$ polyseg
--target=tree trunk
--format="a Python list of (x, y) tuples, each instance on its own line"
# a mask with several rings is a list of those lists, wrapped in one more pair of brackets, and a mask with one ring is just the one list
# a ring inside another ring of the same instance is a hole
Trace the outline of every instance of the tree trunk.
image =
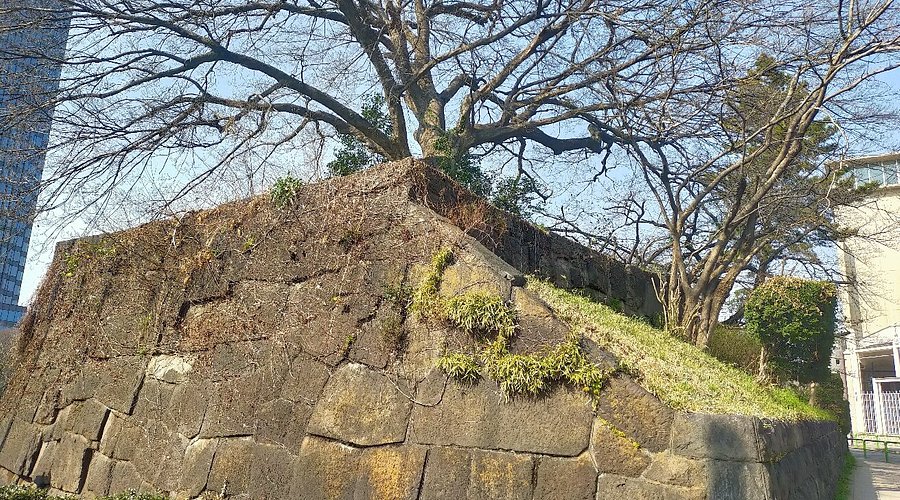
[(818, 383), (812, 381), (809, 385), (809, 399), (808, 403), (812, 406), (817, 406), (817, 391)]
[(759, 362), (758, 367), (757, 381), (764, 384), (769, 382), (768, 365), (768, 353), (764, 345), (760, 350)]

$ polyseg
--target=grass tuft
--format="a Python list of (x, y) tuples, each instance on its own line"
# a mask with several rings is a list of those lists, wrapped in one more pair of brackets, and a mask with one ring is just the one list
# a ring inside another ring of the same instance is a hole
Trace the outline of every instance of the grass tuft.
[(642, 386), (673, 408), (684, 411), (717, 414), (738, 414), (785, 420), (834, 420), (832, 415), (801, 400), (793, 391), (760, 385), (747, 373), (721, 362), (703, 351), (641, 321), (620, 315), (607, 306), (570, 292), (558, 289), (545, 282), (533, 278), (528, 280), (528, 288), (535, 292), (552, 307), (560, 318), (570, 324), (574, 331), (581, 331), (605, 350), (616, 356), (623, 370), (635, 377)]
[(418, 314), (420, 318), (433, 317), (440, 318), (444, 318), (443, 303), (439, 294), (440, 287), (444, 271), (453, 263), (454, 256), (451, 249), (445, 248), (437, 252), (433, 257), (427, 273), (422, 282), (415, 291), (412, 298), (412, 310)]
[(835, 493), (835, 500), (850, 500), (852, 496), (851, 490), (852, 488), (852, 479), (853, 473), (857, 465), (855, 456), (850, 452), (848, 452), (845, 457), (844, 465), (842, 469), (841, 475), (838, 480)]
[(510, 339), (514, 333), (516, 325), (515, 312), (497, 295), (493, 295), (480, 292), (472, 292), (452, 297), (447, 301), (445, 313), (448, 321), (465, 332), (478, 338), (483, 338), (497, 336), (505, 341)]
[(472, 383), (476, 382), (480, 377), (479, 366), (474, 356), (460, 353), (449, 353), (442, 356), (438, 359), (438, 367), (451, 377), (461, 382)]

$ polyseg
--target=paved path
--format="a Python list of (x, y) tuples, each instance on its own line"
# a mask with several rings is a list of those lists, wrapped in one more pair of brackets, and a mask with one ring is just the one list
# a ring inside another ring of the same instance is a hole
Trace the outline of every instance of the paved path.
[[(900, 500), (900, 463), (885, 463), (882, 454), (880, 461), (878, 453), (869, 452), (868, 457), (864, 459), (861, 451), (853, 450), (857, 466), (854, 473), (852, 483), (852, 500)], [(895, 454), (892, 458), (897, 458)]]

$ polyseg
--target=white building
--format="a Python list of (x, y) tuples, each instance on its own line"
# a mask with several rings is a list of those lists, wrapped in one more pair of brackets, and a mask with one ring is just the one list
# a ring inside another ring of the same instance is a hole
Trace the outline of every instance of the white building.
[(849, 328), (849, 335), (839, 342), (838, 351), (842, 351), (843, 360), (838, 356), (837, 368), (843, 374), (851, 411), (853, 433), (900, 434), (900, 152), (886, 155), (854, 159), (849, 163), (858, 182), (865, 183), (875, 181), (881, 185), (861, 208), (843, 210), (839, 215), (840, 223), (858, 231), (858, 235), (840, 242), (838, 255), (842, 272), (851, 284), (842, 290), (842, 312)]

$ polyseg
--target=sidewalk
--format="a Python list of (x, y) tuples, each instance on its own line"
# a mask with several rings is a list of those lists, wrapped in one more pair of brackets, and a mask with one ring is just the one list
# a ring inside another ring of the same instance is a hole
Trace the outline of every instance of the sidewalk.
[(853, 474), (851, 496), (852, 500), (900, 500), (900, 462), (885, 463), (883, 454), (869, 452), (868, 457), (864, 459), (861, 451), (853, 450), (857, 466)]

